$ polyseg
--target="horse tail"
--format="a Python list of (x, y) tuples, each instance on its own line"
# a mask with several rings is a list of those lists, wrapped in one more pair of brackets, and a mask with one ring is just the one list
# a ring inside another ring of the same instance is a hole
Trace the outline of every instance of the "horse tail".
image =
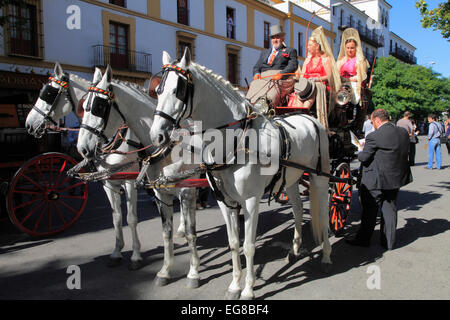
[[(322, 175), (311, 174), (310, 191), (310, 205), (313, 235), (315, 242), (319, 245), (323, 242), (324, 228), (328, 228), (328, 218), (329, 214), (328, 201), (328, 178)], [(330, 163), (328, 145), (329, 147), (328, 139), (328, 135), (323, 127), (319, 126), (319, 131), (320, 147), (318, 151), (320, 152), (320, 160), (321, 170), (325, 173), (330, 173)]]

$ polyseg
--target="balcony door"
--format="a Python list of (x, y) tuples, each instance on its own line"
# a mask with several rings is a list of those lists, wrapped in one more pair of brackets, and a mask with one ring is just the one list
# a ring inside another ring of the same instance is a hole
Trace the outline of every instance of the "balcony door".
[(123, 69), (127, 69), (129, 66), (129, 50), (128, 46), (129, 36), (129, 29), (127, 25), (110, 22), (110, 62), (112, 68)]
[(10, 37), (11, 53), (16, 54), (32, 56), (37, 56), (37, 31), (36, 10), (36, 6), (25, 4), (20, 5), (16, 4), (11, 4), (10, 25)]

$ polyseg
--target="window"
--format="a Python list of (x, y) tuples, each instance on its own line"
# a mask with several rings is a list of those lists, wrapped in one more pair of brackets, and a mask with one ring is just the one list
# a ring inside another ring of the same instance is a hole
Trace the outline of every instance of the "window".
[(109, 0), (109, 3), (112, 4), (123, 7), (126, 7), (126, 0)]
[(109, 36), (110, 34), (110, 55), (111, 67), (115, 68), (124, 69), (128, 68), (129, 60), (128, 37), (129, 39), (129, 29), (127, 25), (120, 24), (112, 22), (110, 24)]
[(270, 48), (270, 23), (268, 22), (264, 22), (264, 48)]
[(188, 0), (177, 0), (177, 5), (178, 19), (178, 23), (186, 25), (189, 25), (189, 19), (188, 4)]
[(353, 17), (354, 16), (350, 15), (349, 24), (350, 27), (353, 27)]
[(233, 8), (227, 7), (226, 10), (226, 23), (227, 37), (231, 39), (235, 39), (235, 9)]
[(303, 35), (300, 31), (298, 34), (298, 55), (302, 57), (303, 57), (303, 45), (302, 47), (303, 41)]
[(390, 40), (390, 51), (391, 53), (393, 48), (391, 47), (393, 47), (392, 44), (392, 40)]
[(336, 10), (336, 7), (334, 6), (333, 5), (332, 14), (334, 16), (336, 15), (336, 11), (335, 13)]
[(239, 86), (240, 82), (240, 68), (239, 63), (240, 53), (241, 47), (229, 44), (227, 45), (226, 46), (226, 57), (227, 65), (226, 63), (227, 73), (227, 80), (231, 83), (236, 86)]
[(357, 26), (358, 32), (362, 32), (360, 31), (361, 29), (361, 22), (359, 19), (358, 22)]
[(185, 48), (188, 47), (190, 51), (192, 60), (195, 60), (195, 40), (197, 36), (197, 35), (182, 31), (178, 31), (176, 32), (177, 40), (177, 59), (181, 59), (184, 53)]
[(344, 14), (343, 9), (341, 9), (340, 14), (340, 26), (344, 25), (343, 24)]
[(10, 50), (11, 54), (16, 54), (32, 56), (38, 56), (37, 33), (37, 13), (36, 6), (29, 4), (12, 4), (10, 7), (9, 28)]

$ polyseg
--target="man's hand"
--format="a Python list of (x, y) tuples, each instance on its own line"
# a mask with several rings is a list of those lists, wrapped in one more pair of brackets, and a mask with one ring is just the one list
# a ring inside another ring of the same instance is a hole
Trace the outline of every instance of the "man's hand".
[(261, 75), (260, 74), (256, 74), (253, 79), (253, 80), (257, 80), (261, 79)]
[(276, 74), (272, 76), (272, 80), (274, 81), (281, 80), (283, 76), (280, 72), (279, 74)]

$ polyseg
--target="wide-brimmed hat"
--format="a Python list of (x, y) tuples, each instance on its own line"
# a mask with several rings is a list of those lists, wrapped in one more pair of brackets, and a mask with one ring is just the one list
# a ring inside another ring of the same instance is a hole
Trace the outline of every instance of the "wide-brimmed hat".
[(282, 29), (280, 25), (275, 25), (270, 27), (270, 37), (274, 36), (275, 35), (283, 35), (284, 37), (285, 33)]
[(307, 100), (311, 98), (315, 92), (315, 88), (316, 88), (315, 84), (311, 80), (303, 78), (299, 78), (298, 82), (295, 84), (294, 88), (296, 93), (300, 100)]

